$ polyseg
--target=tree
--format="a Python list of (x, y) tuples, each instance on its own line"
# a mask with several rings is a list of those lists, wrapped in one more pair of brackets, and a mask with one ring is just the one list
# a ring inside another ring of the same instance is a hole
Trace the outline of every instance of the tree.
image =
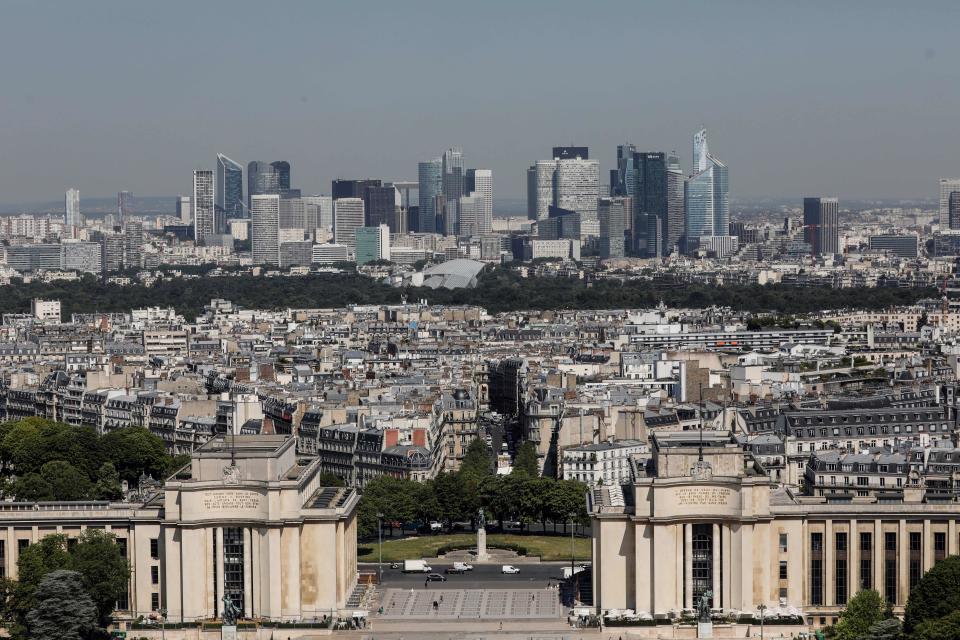
[(19, 478), (10, 485), (7, 492), (18, 500), (23, 501), (49, 501), (54, 499), (53, 489), (48, 481), (42, 477), (39, 473), (31, 472)]
[(904, 623), (904, 631), (909, 636), (925, 621), (942, 618), (960, 610), (960, 556), (951, 556), (935, 564), (922, 578), (910, 594), (905, 608)]
[(899, 619), (892, 617), (873, 624), (862, 637), (857, 640), (899, 640), (901, 636), (901, 623)]
[(9, 605), (9, 615), (12, 620), (9, 630), (12, 638), (16, 640), (27, 640), (33, 637), (27, 631), (27, 616), (37, 605), (36, 591), (45, 576), (52, 572), (68, 568), (70, 560), (67, 548), (67, 538), (60, 533), (43, 537), (38, 543), (30, 545), (21, 552), (17, 561), (18, 576)]
[(319, 486), (326, 487), (342, 487), (346, 486), (343, 479), (330, 472), (326, 472), (319, 474), (318, 479)]
[(487, 447), (485, 443), (481, 438), (477, 437), (472, 440), (468, 446), (462, 460), (460, 470), (461, 472), (475, 475), (479, 477), (483, 477), (492, 475), (492, 461)]
[(92, 630), (96, 629), (96, 607), (84, 587), (81, 574), (67, 570), (58, 570), (50, 573), (41, 581), (36, 590), (36, 607), (29, 612), (27, 620), (31, 640), (84, 640)]
[(50, 485), (53, 499), (59, 501), (74, 501), (88, 499), (92, 491), (92, 485), (88, 477), (79, 471), (70, 463), (60, 460), (45, 463), (41, 469), (41, 476)]
[(834, 629), (834, 637), (838, 640), (858, 640), (876, 623), (884, 619), (885, 605), (884, 600), (876, 590), (863, 590), (850, 599)]
[(960, 610), (956, 610), (945, 616), (938, 618), (925, 620), (919, 623), (916, 627), (914, 633), (910, 636), (912, 640), (955, 640), (960, 637)]
[(168, 461), (163, 440), (145, 428), (129, 427), (109, 432), (101, 438), (101, 445), (122, 479), (134, 486), (139, 482), (139, 478), (143, 473), (159, 480), (167, 469)]
[(100, 467), (97, 473), (97, 479), (92, 491), (94, 500), (118, 500), (122, 498), (122, 490), (119, 475), (116, 469), (112, 463), (106, 462)]
[(114, 605), (127, 589), (130, 572), (129, 564), (122, 556), (114, 535), (95, 529), (87, 529), (79, 537), (76, 545), (69, 551), (71, 568), (82, 575), (84, 587), (91, 598), (96, 608), (97, 619), (101, 628), (110, 625)]
[(536, 445), (532, 442), (526, 441), (518, 448), (513, 467), (513, 473), (530, 477), (537, 477), (539, 474), (539, 467), (537, 457)]

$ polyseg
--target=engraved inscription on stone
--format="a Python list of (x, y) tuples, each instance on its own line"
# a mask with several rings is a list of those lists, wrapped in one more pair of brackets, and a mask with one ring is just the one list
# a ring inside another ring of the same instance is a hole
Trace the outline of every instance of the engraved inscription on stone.
[(260, 494), (253, 492), (229, 491), (213, 491), (205, 494), (203, 498), (203, 508), (210, 510), (236, 510), (255, 509), (259, 508), (262, 498)]
[(677, 489), (676, 496), (679, 505), (694, 506), (727, 506), (730, 496), (730, 490), (725, 488), (715, 487), (691, 487)]

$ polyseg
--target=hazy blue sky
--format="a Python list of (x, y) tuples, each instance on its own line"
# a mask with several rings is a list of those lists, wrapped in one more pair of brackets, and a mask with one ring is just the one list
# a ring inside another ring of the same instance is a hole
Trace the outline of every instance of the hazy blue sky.
[(701, 123), (708, 127), (711, 152), (729, 164), (733, 197), (827, 194), (843, 197), (934, 197), (939, 175), (960, 175), (960, 2), (658, 2), (510, 1), (376, 2), (133, 2), (0, 0), (0, 203), (51, 200), (73, 185), (85, 196), (105, 196), (127, 188), (142, 196), (188, 192), (192, 168), (212, 167), (218, 150), (238, 161), (288, 159), (296, 186), (310, 192), (327, 192), (332, 177), (416, 178), (416, 162), (439, 155), (446, 146), (462, 145), (468, 166), (492, 168), (497, 197), (523, 197), (525, 168), (555, 144), (582, 143), (609, 169), (618, 143), (628, 139), (644, 150), (678, 150), (688, 171), (691, 133)]

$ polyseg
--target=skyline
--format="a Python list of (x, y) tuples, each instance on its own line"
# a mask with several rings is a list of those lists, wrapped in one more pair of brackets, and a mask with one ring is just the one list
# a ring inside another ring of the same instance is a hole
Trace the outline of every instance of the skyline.
[[(187, 193), (193, 169), (214, 169), (217, 152), (241, 162), (276, 156), (290, 161), (304, 190), (325, 192), (333, 178), (416, 179), (417, 164), (435, 156), (437, 149), (460, 146), (469, 165), (490, 168), (497, 179), (499, 199), (524, 198), (524, 170), (553, 146), (572, 143), (589, 146), (604, 175), (615, 163), (616, 145), (631, 142), (644, 151), (678, 151), (685, 175), (691, 172), (688, 137), (702, 125), (735, 173), (732, 199), (832, 194), (842, 199), (931, 197), (939, 177), (960, 176), (959, 133), (952, 124), (960, 99), (954, 66), (960, 47), (950, 30), (960, 7), (940, 1), (905, 7), (889, 3), (779, 3), (775, 9), (758, 2), (717, 5), (692, 1), (661, 6), (609, 3), (599, 9), (568, 4), (548, 13), (544, 3), (493, 3), (476, 16), (441, 4), (418, 3), (415, 11), (374, 2), (363, 6), (291, 3), (281, 12), (252, 3), (190, 5), (179, 1), (149, 8), (112, 3), (40, 5), (9, 2), (0, 40), (9, 85), (19, 88), (0, 99), (6, 117), (0, 131), (0, 204), (54, 201), (70, 186), (99, 198), (121, 190), (157, 195)], [(210, 32), (229, 32), (234, 42), (258, 42), (259, 51), (223, 46)], [(453, 54), (436, 46), (437, 33), (457, 36)], [(42, 48), (31, 39), (38, 29), (49, 35)], [(275, 92), (254, 84), (270, 80)]]

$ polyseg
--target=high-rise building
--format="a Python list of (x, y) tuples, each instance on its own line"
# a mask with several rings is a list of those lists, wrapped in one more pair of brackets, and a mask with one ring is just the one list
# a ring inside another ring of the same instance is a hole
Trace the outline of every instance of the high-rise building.
[(666, 157), (667, 185), (667, 212), (665, 228), (663, 230), (663, 255), (670, 255), (674, 249), (682, 245), (685, 228), (684, 183), (684, 178), (678, 155), (674, 150)]
[(290, 190), (285, 190), (280, 193), (279, 210), (279, 229), (291, 229), (303, 231), (307, 229), (304, 206), (299, 188)]
[(274, 166), (269, 163), (262, 161), (250, 161), (247, 166), (247, 176), (248, 192), (247, 197), (248, 203), (248, 207), (252, 206), (252, 195), (264, 195), (279, 194), (281, 190), (280, 185), (280, 177)]
[(355, 249), (356, 263), (360, 265), (379, 260), (390, 260), (390, 231), (387, 225), (382, 224), (377, 226), (366, 226), (355, 229)]
[(838, 198), (808, 197), (803, 199), (804, 221), (804, 239), (810, 246), (812, 255), (831, 254), (840, 254), (838, 215)]
[(218, 228), (217, 233), (223, 233), (226, 227), (226, 220), (244, 217), (243, 204), (243, 167), (223, 154), (218, 154), (217, 157), (215, 206), (218, 220)]
[[(483, 198), (482, 209), (476, 221), (477, 227), (477, 234), (482, 235), (489, 234), (492, 230), (493, 208), (493, 182), (492, 171), (488, 169), (468, 169), (466, 185), (471, 196), (476, 195)], [(461, 230), (460, 235), (464, 235)]]
[(84, 273), (99, 274), (102, 270), (102, 257), (101, 248), (97, 243), (68, 241), (62, 244), (63, 252), (63, 269)]
[(194, 239), (198, 245), (212, 239), (213, 235), (217, 233), (215, 226), (214, 183), (214, 172), (210, 170), (194, 170), (193, 175), (193, 190), (191, 199), (192, 209), (192, 216), (194, 223)]
[(463, 237), (469, 237), (481, 235), (480, 227), (482, 218), (484, 214), (484, 198), (475, 192), (467, 196), (462, 196), (459, 203), (460, 217), (457, 235)]
[(183, 224), (192, 224), (191, 196), (178, 196), (176, 202), (176, 212), (177, 216)]
[(306, 226), (311, 233), (316, 229), (323, 229), (332, 232), (333, 222), (333, 202), (331, 196), (317, 195), (311, 196), (303, 196), (304, 214)]
[(83, 219), (80, 210), (80, 197), (78, 189), (70, 188), (65, 193), (65, 223), (67, 235), (72, 238), (76, 238), (79, 229), (83, 227)]
[(869, 237), (869, 247), (871, 251), (877, 251), (897, 256), (903, 258), (916, 258), (919, 254), (919, 240), (918, 236), (913, 234), (897, 235), (887, 234), (889, 235), (873, 235)]
[(960, 190), (954, 190), (956, 191), (951, 191), (948, 197), (948, 219), (949, 229), (952, 231), (960, 231)]
[(127, 219), (133, 212), (133, 193), (130, 191), (120, 191), (117, 196), (118, 214), (121, 229), (125, 224)]
[(381, 179), (337, 179), (333, 180), (332, 185), (331, 196), (334, 201), (343, 198), (364, 198), (366, 191), (369, 187), (378, 187), (382, 185)]
[(578, 146), (557, 146), (552, 148), (552, 158), (563, 160), (570, 159), (578, 159), (587, 160), (589, 157), (588, 147)]
[(269, 164), (276, 175), (277, 183), (277, 188), (281, 191), (291, 190), (291, 168), (289, 162), (285, 161), (275, 161)]
[(143, 254), (142, 247), (145, 241), (144, 229), (141, 221), (128, 219), (123, 229), (124, 242), (123, 263), (125, 269), (138, 269), (143, 267)]
[(124, 235), (117, 233), (107, 233), (100, 238), (101, 252), (101, 265), (104, 272), (107, 273), (119, 271), (123, 269), (125, 239)]
[(255, 194), (251, 196), (250, 209), (250, 226), (251, 256), (254, 264), (262, 264), (279, 265), (279, 235), (280, 213), (280, 194)]
[(362, 198), (341, 198), (334, 201), (334, 243), (345, 245), (352, 250), (356, 248), (356, 230), (364, 226), (364, 204)]
[(666, 154), (662, 152), (641, 152), (634, 155), (634, 172), (635, 182), (633, 192), (634, 219), (633, 224), (634, 233), (633, 248), (635, 254), (644, 257), (657, 257), (662, 255), (663, 241), (662, 232), (666, 225), (667, 213), (668, 208)]
[(688, 247), (698, 238), (713, 236), (726, 236), (729, 231), (729, 213), (728, 174), (726, 165), (712, 156), (708, 149), (705, 128), (694, 133), (693, 142), (693, 163), (692, 174), (685, 183), (684, 195), (686, 235)]
[(598, 212), (600, 235), (599, 241), (600, 249), (600, 257), (604, 259), (614, 259), (624, 257), (624, 234), (626, 217), (631, 213), (625, 208), (631, 204), (630, 198), (620, 197), (600, 198), (598, 204)]
[(576, 147), (581, 157), (567, 158), (559, 158), (537, 161), (528, 171), (528, 216), (535, 215), (537, 220), (543, 220), (550, 217), (549, 211), (551, 206), (573, 211), (579, 215), (582, 232), (586, 235), (598, 235), (597, 210), (597, 201), (599, 197), (599, 161), (584, 159), (588, 149), (584, 147)]
[(437, 222), (439, 215), (436, 205), (438, 197), (443, 195), (443, 178), (442, 161), (440, 158), (418, 163), (419, 227), (419, 233), (438, 233)]
[(960, 178), (951, 179), (942, 177), (939, 181), (939, 222), (941, 230), (950, 229), (949, 202), (950, 194), (955, 191), (960, 191)]
[(636, 153), (636, 146), (630, 143), (617, 146), (617, 169), (610, 169), (610, 196), (633, 196), (633, 191), (635, 187), (635, 178), (634, 173), (635, 169), (634, 160), (634, 156)]
[(443, 235), (455, 235), (458, 229), (460, 214), (460, 199), (464, 194), (464, 170), (462, 150), (458, 147), (452, 147), (444, 152), (442, 159), (442, 185), (445, 202), (445, 210), (442, 231)]
[(387, 225), (393, 233), (399, 233), (402, 226), (399, 222), (399, 213), (401, 206), (400, 192), (392, 185), (370, 185), (364, 191), (363, 196), (365, 211), (365, 226), (372, 227), (378, 227), (382, 225)]

